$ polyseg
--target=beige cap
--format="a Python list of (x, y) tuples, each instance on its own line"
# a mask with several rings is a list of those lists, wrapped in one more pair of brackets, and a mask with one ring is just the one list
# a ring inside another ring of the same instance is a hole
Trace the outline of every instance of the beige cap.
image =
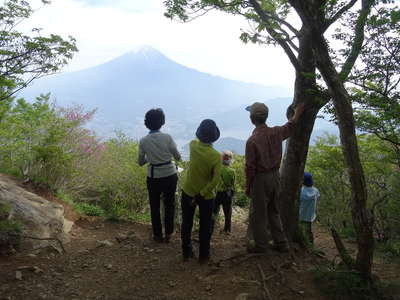
[(246, 110), (250, 112), (250, 115), (264, 117), (268, 117), (268, 113), (269, 109), (268, 108), (264, 103), (256, 102), (250, 106), (246, 107)]

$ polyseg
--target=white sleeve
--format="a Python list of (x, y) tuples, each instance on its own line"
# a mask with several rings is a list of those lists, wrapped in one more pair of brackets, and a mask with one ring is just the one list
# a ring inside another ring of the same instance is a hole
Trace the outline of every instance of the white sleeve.
[(181, 160), (181, 156), (177, 148), (177, 146), (175, 142), (174, 141), (170, 135), (169, 150), (175, 159), (176, 160), (178, 161)]

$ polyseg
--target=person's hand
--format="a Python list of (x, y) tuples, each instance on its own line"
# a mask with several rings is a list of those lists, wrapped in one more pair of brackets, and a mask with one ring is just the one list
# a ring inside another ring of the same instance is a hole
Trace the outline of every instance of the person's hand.
[(304, 103), (300, 103), (296, 106), (294, 114), (291, 119), (291, 121), (296, 122), (304, 111), (305, 109), (305, 105)]
[(299, 115), (299, 116), (304, 112), (305, 108), (305, 104), (304, 103), (300, 103), (296, 106), (295, 111), (295, 115)]

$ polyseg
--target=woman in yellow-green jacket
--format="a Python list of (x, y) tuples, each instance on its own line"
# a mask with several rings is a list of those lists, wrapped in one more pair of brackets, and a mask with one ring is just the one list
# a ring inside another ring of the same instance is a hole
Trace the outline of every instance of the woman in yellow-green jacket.
[(204, 264), (208, 262), (210, 257), (210, 241), (211, 235), (212, 213), (214, 204), (215, 190), (219, 182), (221, 169), (221, 161), (219, 152), (214, 149), (212, 145), (220, 136), (220, 131), (213, 120), (207, 119), (202, 121), (196, 132), (197, 139), (191, 141), (190, 146), (190, 157), (188, 169), (183, 183), (181, 203), (182, 215), (181, 237), (182, 243), (183, 260), (187, 261), (195, 256), (192, 249), (191, 236), (195, 211), (197, 204), (199, 207), (200, 223), (199, 236), (200, 243), (199, 254), (199, 263)]

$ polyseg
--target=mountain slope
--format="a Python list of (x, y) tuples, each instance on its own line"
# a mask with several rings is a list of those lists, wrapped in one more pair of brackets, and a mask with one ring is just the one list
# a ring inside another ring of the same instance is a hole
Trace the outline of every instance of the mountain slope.
[(165, 111), (168, 119), (172, 121), (170, 125), (174, 127), (180, 127), (189, 121), (199, 120), (219, 112), (227, 111), (255, 99), (266, 99), (275, 97), (279, 95), (288, 95), (290, 91), (276, 87), (270, 87), (226, 79), (197, 71), (174, 62), (156, 50), (150, 47), (143, 47), (136, 51), (132, 51), (113, 60), (98, 66), (80, 71), (58, 75), (41, 79), (35, 82), (23, 92), (22, 96), (32, 99), (41, 93), (50, 92), (60, 105), (66, 105), (70, 103), (79, 103), (88, 108), (98, 107), (99, 121), (97, 127), (107, 126), (132, 130), (143, 124), (142, 120), (145, 112), (152, 107), (162, 107)]

